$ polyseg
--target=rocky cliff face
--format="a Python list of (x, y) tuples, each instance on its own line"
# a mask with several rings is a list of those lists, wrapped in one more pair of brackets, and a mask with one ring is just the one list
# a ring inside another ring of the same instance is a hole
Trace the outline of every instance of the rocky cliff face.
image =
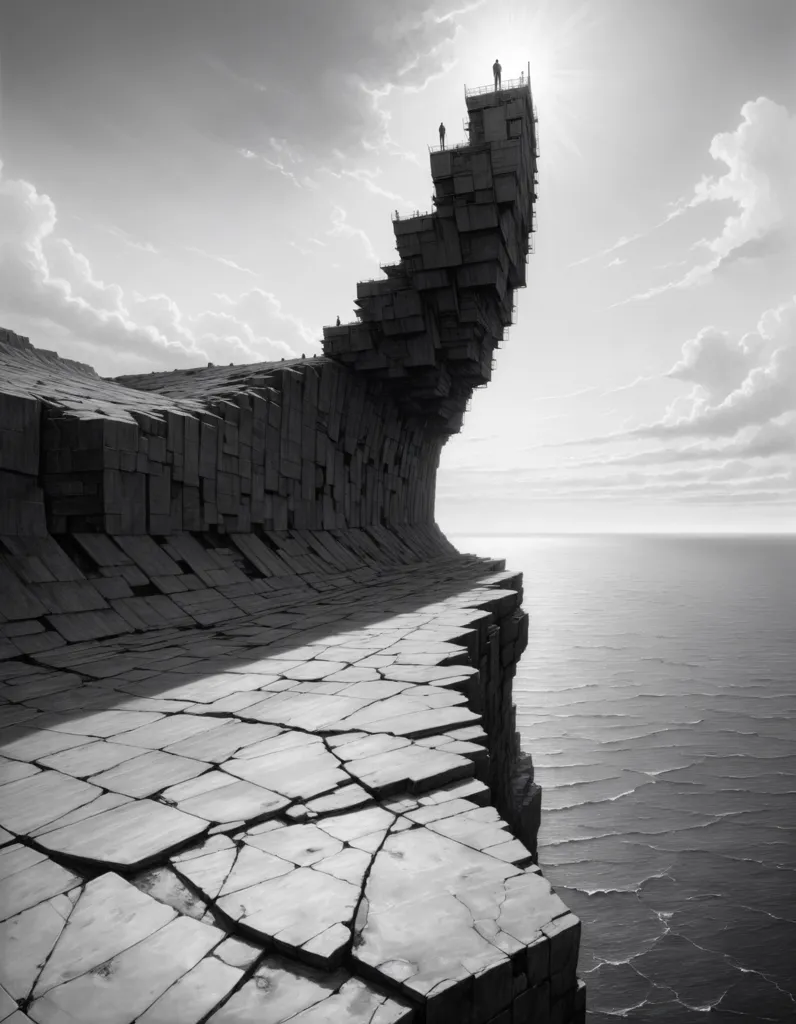
[(255, 366), (215, 368), (103, 380), (89, 368), (41, 351), (11, 331), (0, 331), (0, 868), (8, 882), (0, 897), (0, 930), (7, 953), (0, 968), (0, 1006), (35, 1020), (228, 1022), (415, 1021), (419, 1024), (558, 1024), (584, 1018), (584, 989), (575, 976), (580, 926), (534, 866), (540, 795), (516, 733), (510, 686), (529, 631), (519, 576), (495, 561), (458, 554), (434, 523), (435, 476), (442, 444), (459, 426), (472, 388), (485, 383), (524, 274), (533, 209), (536, 158), (534, 109), (528, 87), (469, 95), (470, 146), (432, 154), (437, 212), (394, 222), (401, 262), (387, 268), (387, 280), (358, 285), (359, 323), (325, 330), (324, 357)]

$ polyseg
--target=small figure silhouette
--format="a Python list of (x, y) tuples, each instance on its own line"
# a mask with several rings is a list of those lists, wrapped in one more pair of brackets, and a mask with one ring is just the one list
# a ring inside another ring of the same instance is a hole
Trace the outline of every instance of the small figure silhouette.
[(439, 129), (440, 146), (443, 150), (445, 147), (445, 137), (446, 131), (444, 123), (440, 122)]
[(340, 318), (341, 317), (337, 316), (336, 321), (336, 326), (338, 326), (338, 328), (341, 324)]
[(523, 70), (520, 75), (520, 85), (523, 86), (524, 82), (525, 73)]
[(495, 86), (495, 91), (498, 91), (501, 87), (501, 78), (502, 68), (500, 64), (498, 59), (496, 58), (495, 62), (492, 69), (493, 71)]

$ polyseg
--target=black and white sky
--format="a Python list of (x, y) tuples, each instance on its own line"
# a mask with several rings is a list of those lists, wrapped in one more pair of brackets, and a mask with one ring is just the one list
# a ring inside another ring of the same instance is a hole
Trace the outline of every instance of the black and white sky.
[(381, 276), (377, 264), (396, 260), (390, 213), (430, 209), (428, 150), (444, 120), (449, 144), (464, 140), (464, 86), (488, 84), (495, 56), (510, 79), (530, 64), (541, 138), (537, 250), (491, 385), (475, 396), (463, 432), (446, 447), (439, 476), (438, 521), (451, 532), (527, 532), (537, 530), (791, 530), (796, 521), (796, 3), (784, 0), (227, 0), (5, 0), (0, 5), (0, 324), (109, 375), (232, 361), (240, 363), (320, 352), (321, 325), (352, 318), (356, 280)]

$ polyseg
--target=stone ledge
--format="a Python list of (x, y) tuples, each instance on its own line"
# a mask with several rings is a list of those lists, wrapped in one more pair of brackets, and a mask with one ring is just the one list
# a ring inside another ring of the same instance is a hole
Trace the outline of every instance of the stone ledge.
[(286, 592), (278, 606), (209, 626), (149, 629), (7, 659), (1, 666), (0, 803), (3, 939), (7, 965), (0, 968), (0, 983), (29, 1019), (46, 1024), (78, 1011), (83, 1022), (134, 1021), (390, 1021), (461, 1022), (570, 1020), (560, 1014), (579, 999), (575, 973), (580, 926), (534, 866), (532, 850), (516, 839), (494, 805), (496, 769), (514, 722), (496, 634), (518, 622), (517, 576), (484, 559), (450, 556), (383, 569), (357, 587), (298, 597)]

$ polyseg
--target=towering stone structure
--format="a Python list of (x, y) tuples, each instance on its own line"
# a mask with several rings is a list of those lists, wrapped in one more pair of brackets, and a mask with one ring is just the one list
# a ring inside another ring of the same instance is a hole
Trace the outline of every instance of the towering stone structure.
[(434, 211), (392, 220), (400, 262), (382, 267), (388, 279), (360, 282), (357, 287), (358, 323), (324, 328), (324, 352), (364, 377), (385, 381), (404, 416), (421, 423), (430, 437), (458, 433), (472, 389), (490, 381), (493, 356), (514, 316), (514, 290), (525, 285), (536, 197), (538, 152), (535, 111), (529, 84), (510, 82), (499, 92), (483, 89), (466, 90), (469, 143), (451, 148), (437, 148), (431, 152), (431, 171), (435, 186)]

